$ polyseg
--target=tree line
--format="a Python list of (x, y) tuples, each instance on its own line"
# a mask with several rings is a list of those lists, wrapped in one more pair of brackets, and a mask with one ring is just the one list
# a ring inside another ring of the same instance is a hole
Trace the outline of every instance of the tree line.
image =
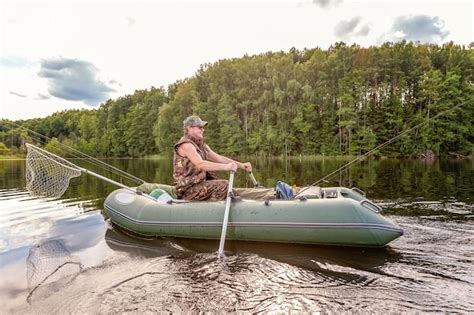
[[(268, 52), (263, 54), (223, 60), (202, 65), (195, 75), (164, 88), (150, 88), (106, 102), (95, 110), (69, 110), (45, 117), (14, 122), (53, 139), (49, 144), (51, 150), (57, 141), (94, 156), (111, 157), (138, 157), (172, 152), (173, 145), (182, 136), (182, 121), (188, 115), (195, 114), (210, 122), (204, 133), (208, 143), (216, 151), (229, 155), (246, 154), (272, 156), (284, 154), (293, 155), (339, 155), (362, 154), (404, 131), (441, 113), (446, 113), (378, 152), (386, 156), (415, 156), (428, 149), (438, 154), (453, 152), (472, 155), (474, 132), (474, 79), (474, 43), (467, 47), (451, 43), (440, 45), (402, 42), (364, 48), (354, 44), (350, 46), (340, 42), (325, 50), (319, 48), (299, 50), (293, 48), (288, 52)], [(9, 128), (4, 123), (0, 127), (0, 139), (11, 152), (21, 151), (22, 141), (36, 139), (22, 130)]]

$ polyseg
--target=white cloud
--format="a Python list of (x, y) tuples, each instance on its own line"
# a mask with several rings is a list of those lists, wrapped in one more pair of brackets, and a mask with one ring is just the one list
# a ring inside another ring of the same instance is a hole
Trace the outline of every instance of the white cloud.
[(128, 26), (133, 26), (136, 22), (137, 21), (133, 18), (131, 17), (127, 17), (125, 18)]
[(48, 92), (53, 96), (60, 99), (78, 101), (83, 101), (85, 104), (95, 106), (108, 99), (111, 92), (116, 91), (99, 79), (98, 74), (99, 70), (91, 63), (83, 60), (63, 58), (53, 58), (41, 60), (41, 68), (37, 76), (44, 78), (48, 81)]
[(343, 0), (312, 0), (314, 4), (315, 4), (323, 8), (327, 8), (339, 5), (342, 1)]
[(370, 31), (370, 27), (367, 23), (362, 25), (361, 21), (362, 19), (359, 15), (348, 20), (343, 20), (337, 23), (334, 29), (334, 33), (336, 37), (341, 39), (348, 40), (355, 36), (367, 36)]
[(34, 99), (39, 100), (46, 100), (51, 98), (51, 96), (42, 94), (40, 93), (38, 93), (37, 97)]
[(17, 92), (11, 91), (9, 93), (16, 96), (23, 98), (27, 97), (28, 96)]
[(379, 41), (399, 41), (403, 40), (415, 42), (432, 43), (442, 43), (449, 34), (451, 32), (445, 28), (445, 22), (439, 16), (417, 15), (410, 15), (408, 16), (400, 16), (395, 19), (391, 28), (387, 33), (383, 35)]
[[(37, 4), (24, 0), (0, 3), (0, 26), (2, 33), (0, 56), (0, 116), (14, 119), (45, 116), (56, 110), (72, 108), (89, 108), (87, 104), (98, 104), (107, 97), (114, 98), (153, 86), (164, 86), (193, 75), (201, 64), (215, 62), (221, 59), (281, 50), (287, 51), (292, 47), (299, 49), (319, 47), (324, 49), (342, 39), (335, 35), (336, 26), (342, 21), (351, 22), (345, 28), (339, 25), (338, 32), (345, 41), (354, 41), (363, 46), (375, 45), (384, 35), (390, 35), (390, 39), (429, 38), (443, 42), (451, 40), (461, 44), (468, 44), (473, 41), (473, 3), (467, 0), (430, 2), (426, 0), (374, 1), (347, 0), (343, 1), (313, 0), (247, 2), (221, 1), (182, 3), (145, 0), (140, 2), (91, 0), (66, 2), (53, 0), (44, 0)], [(50, 77), (39, 77), (43, 61), (59, 57), (70, 60), (77, 60), (85, 63), (81, 68), (67, 67)], [(431, 32), (417, 33), (417, 27), (405, 20), (396, 21), (398, 17), (417, 16), (439, 17), (445, 26), (437, 29), (437, 23), (431, 23)], [(29, 96), (23, 98), (10, 93), (10, 91)]]
[(369, 24), (364, 24), (366, 25), (361, 26), (359, 30), (354, 34), (357, 36), (367, 36), (369, 33), (371, 29), (370, 28)]
[(337, 37), (343, 37), (348, 35), (352, 33), (359, 23), (361, 19), (362, 18), (358, 16), (348, 20), (343, 20), (338, 23), (334, 28), (334, 32)]

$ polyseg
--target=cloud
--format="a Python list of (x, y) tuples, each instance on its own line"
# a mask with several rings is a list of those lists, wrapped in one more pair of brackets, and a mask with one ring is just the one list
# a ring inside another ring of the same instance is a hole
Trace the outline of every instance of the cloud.
[(63, 58), (53, 58), (41, 60), (41, 68), (37, 76), (44, 78), (48, 81), (48, 92), (53, 96), (62, 99), (76, 101), (83, 101), (85, 104), (95, 106), (109, 98), (109, 93), (115, 90), (97, 78), (98, 70), (92, 63), (83, 60)]
[(111, 85), (117, 85), (121, 87), (122, 85), (121, 83), (117, 81), (112, 79), (113, 80), (109, 80), (108, 83)]
[(351, 37), (356, 36), (367, 36), (370, 31), (370, 27), (367, 23), (362, 26), (361, 20), (362, 20), (360, 16), (356, 16), (349, 20), (343, 20), (338, 22), (334, 28), (334, 33), (337, 37), (342, 39), (347, 40)]
[(418, 15), (411, 15), (407, 16), (400, 16), (396, 18), (389, 32), (381, 36), (381, 41), (400, 41), (404, 40), (408, 41), (430, 43), (440, 43), (449, 35), (449, 31), (445, 29), (445, 25), (443, 20), (436, 16)]
[(366, 24), (360, 28), (355, 34), (357, 36), (367, 36), (369, 34), (370, 30), (370, 26), (367, 24)]
[(331, 6), (335, 6), (339, 5), (342, 1), (343, 0), (313, 0), (312, 2), (317, 5), (321, 7), (322, 8), (327, 8)]
[(127, 17), (125, 18), (127, 23), (127, 24), (129, 27), (133, 26), (136, 22), (136, 20), (132, 17)]
[(10, 94), (20, 97), (25, 98), (27, 97), (27, 95), (21, 94), (13, 91), (9, 91)]
[(361, 20), (361, 18), (357, 16), (349, 20), (343, 20), (338, 23), (335, 27), (334, 30), (334, 34), (338, 37), (344, 37), (349, 35), (354, 32), (355, 29)]
[(38, 96), (34, 99), (39, 100), (43, 100), (50, 99), (50, 96), (39, 93), (38, 92)]

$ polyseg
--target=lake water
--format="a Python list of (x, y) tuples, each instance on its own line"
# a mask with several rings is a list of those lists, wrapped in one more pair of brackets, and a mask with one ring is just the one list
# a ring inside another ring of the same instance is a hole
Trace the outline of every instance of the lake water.
[[(59, 199), (45, 199), (33, 197), (25, 190), (25, 160), (0, 160), (0, 313), (92, 313), (168, 311), (175, 312), (284, 312), (292, 311), (335, 312), (474, 312), (474, 164), (472, 160), (434, 162), (386, 160), (364, 162), (337, 176), (327, 186), (359, 187), (366, 192), (368, 197), (382, 206), (386, 215), (404, 229), (405, 235), (381, 249), (345, 248), (338, 247), (245, 242), (226, 242), (226, 259), (216, 260), (218, 241), (205, 241), (168, 238), (137, 239), (113, 228), (102, 214), (102, 205), (105, 198), (115, 187), (88, 175), (73, 179), (67, 192)], [(253, 160), (255, 177), (265, 186), (272, 187), (279, 180), (306, 186), (342, 165), (343, 161), (321, 161), (292, 159), (286, 162), (282, 160)], [(147, 181), (171, 184), (172, 165), (170, 158), (157, 160), (112, 160), (107, 162)], [(235, 185), (241, 187), (252, 185), (244, 173), (238, 173)], [(114, 179), (119, 178), (79, 160), (72, 161)]]

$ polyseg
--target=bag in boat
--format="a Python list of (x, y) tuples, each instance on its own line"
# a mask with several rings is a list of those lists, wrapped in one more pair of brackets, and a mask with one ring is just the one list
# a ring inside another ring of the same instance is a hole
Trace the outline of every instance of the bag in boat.
[(286, 200), (291, 199), (294, 197), (295, 193), (291, 187), (287, 184), (283, 182), (279, 181), (278, 181), (275, 188), (277, 199), (284, 199)]
[(167, 192), (162, 189), (156, 188), (158, 189), (154, 189), (149, 195), (156, 199), (158, 201), (164, 203), (166, 203), (173, 199)]

